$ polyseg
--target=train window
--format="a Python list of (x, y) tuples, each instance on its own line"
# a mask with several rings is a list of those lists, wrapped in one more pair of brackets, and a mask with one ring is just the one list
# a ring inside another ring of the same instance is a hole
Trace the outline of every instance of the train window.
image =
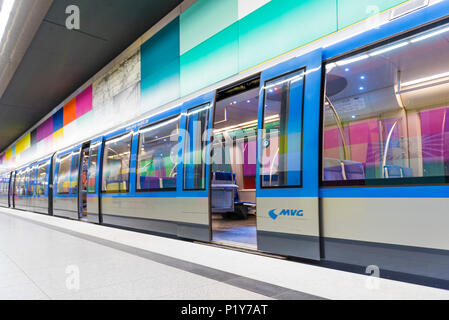
[(38, 166), (37, 171), (36, 181), (35, 190), (35, 194), (38, 196), (42, 196), (46, 195), (47, 177), (47, 170), (49, 163), (43, 163)]
[(101, 143), (97, 143), (96, 145), (91, 146), (90, 151), (89, 161), (88, 176), (88, 193), (96, 193), (96, 181), (97, 167), (98, 155), (100, 144)]
[(132, 133), (130, 133), (125, 135), (105, 142), (105, 147), (103, 161), (102, 190), (104, 192), (117, 193), (129, 191), (130, 156), (132, 139)]
[(184, 190), (204, 190), (206, 186), (205, 158), (206, 146), (206, 135), (208, 124), (210, 105), (208, 104), (190, 110), (187, 115), (187, 127), (185, 140), (184, 159)]
[(297, 72), (291, 73), (267, 82), (265, 84), (264, 108), (262, 133), (261, 172), (261, 184), (263, 188), (276, 187), (297, 187), (301, 186), (302, 134), (302, 118), (304, 78), (304, 71), (302, 70)]
[(79, 166), (80, 150), (78, 149), (72, 153), (71, 173), (70, 176), (70, 194), (77, 194), (78, 192), (78, 186)]
[(449, 69), (445, 70), (449, 64), (449, 34), (447, 26), (424, 32), (357, 55), (327, 64), (327, 84), (325, 96), (323, 135), (323, 164), (322, 179), (324, 185), (374, 185), (446, 183), (449, 171), (449, 97), (447, 93), (449, 89)]
[(27, 191), (27, 195), (31, 196), (34, 195), (35, 180), (36, 174), (36, 167), (32, 166), (34, 167), (29, 168), (28, 185)]
[(19, 196), (23, 196), (26, 195), (25, 178), (26, 171), (25, 170), (21, 170), (17, 175), (16, 179), (15, 188), (15, 195)]
[(70, 176), (71, 154), (69, 154), (64, 157), (59, 159), (59, 166), (57, 178), (57, 194), (63, 195), (65, 194), (69, 194), (70, 184)]
[(33, 195), (33, 190), (32, 183), (33, 179), (32, 174), (34, 171), (32, 168), (28, 168), (26, 171), (25, 185), (26, 187), (26, 195), (29, 196)]
[(176, 190), (176, 181), (178, 154), (179, 120), (179, 115), (178, 117), (156, 124), (144, 129), (140, 133), (139, 151), (138, 162), (137, 187), (137, 191), (150, 191), (159, 190), (164, 191)]

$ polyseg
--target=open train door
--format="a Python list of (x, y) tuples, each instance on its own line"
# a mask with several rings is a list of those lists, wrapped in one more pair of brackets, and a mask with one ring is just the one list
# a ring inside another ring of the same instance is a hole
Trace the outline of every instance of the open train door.
[(182, 106), (182, 112), (180, 136), (181, 140), (179, 153), (181, 166), (178, 165), (177, 175), (183, 178), (178, 180), (178, 202), (180, 215), (177, 224), (177, 235), (181, 237), (203, 241), (210, 241), (211, 237), (210, 221), (209, 216), (209, 183), (210, 185), (209, 168), (210, 142), (211, 134), (210, 129), (212, 125), (213, 107), (215, 91), (198, 97), (186, 102)]
[(315, 260), (320, 260), (319, 191), (319, 132), (322, 52), (318, 50), (307, 55), (289, 60), (263, 72), (261, 76), (261, 86), (259, 104), (259, 118), (257, 182), (257, 227), (258, 249), (267, 252)]
[(86, 177), (86, 201), (87, 221), (98, 224), (101, 223), (100, 206), (101, 205), (100, 198), (101, 195), (100, 172), (102, 156), (103, 137), (99, 137), (91, 141), (89, 148)]

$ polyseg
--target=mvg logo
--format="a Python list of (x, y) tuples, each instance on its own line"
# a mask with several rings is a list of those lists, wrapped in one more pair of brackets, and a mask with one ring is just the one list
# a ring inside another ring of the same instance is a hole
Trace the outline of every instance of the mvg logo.
[(279, 213), (277, 215), (276, 210), (277, 209), (272, 209), (274, 210), (269, 211), (268, 215), (269, 215), (271, 219), (275, 220), (280, 216), (300, 217), (303, 217), (304, 215), (304, 214), (303, 210), (288, 209), (284, 209)]

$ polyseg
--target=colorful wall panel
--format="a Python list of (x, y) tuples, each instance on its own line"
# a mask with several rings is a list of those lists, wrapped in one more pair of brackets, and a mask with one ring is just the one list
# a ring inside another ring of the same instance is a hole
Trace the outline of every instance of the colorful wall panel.
[(180, 33), (179, 18), (177, 18), (169, 24), (153, 37), (141, 46), (141, 79), (142, 103), (143, 111), (147, 111), (171, 101), (175, 100), (180, 97)]
[(16, 144), (7, 149), (0, 158), (0, 167), (12, 167), (38, 155), (45, 155), (62, 146), (71, 144), (118, 125), (144, 113), (223, 80), (360, 21), (405, 2), (406, 0), (204, 0), (197, 0), (194, 4), (147, 41), (136, 53), (118, 65), (79, 94)]

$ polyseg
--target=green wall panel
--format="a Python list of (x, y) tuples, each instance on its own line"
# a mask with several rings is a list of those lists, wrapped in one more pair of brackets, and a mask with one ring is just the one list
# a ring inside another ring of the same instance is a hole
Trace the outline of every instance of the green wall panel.
[(180, 15), (180, 31), (181, 35), (180, 48), (181, 55), (185, 53), (211, 37), (234, 23), (238, 20), (238, 0), (199, 0), (187, 10)]
[(181, 56), (181, 95), (183, 96), (200, 89), (238, 73), (238, 22), (225, 29), (202, 43)]
[(180, 97), (180, 63), (179, 46), (180, 42), (179, 25), (179, 18), (177, 18), (158, 33), (141, 46), (141, 94), (142, 100), (141, 102), (143, 110), (149, 110), (174, 100)]
[(344, 28), (355, 23), (363, 20), (375, 14), (389, 9), (393, 7), (402, 3), (407, 2), (407, 0), (342, 0), (338, 0), (338, 29)]
[(239, 71), (245, 70), (329, 34), (337, 30), (337, 5), (336, 0), (273, 0), (239, 21), (240, 34), (239, 41)]

